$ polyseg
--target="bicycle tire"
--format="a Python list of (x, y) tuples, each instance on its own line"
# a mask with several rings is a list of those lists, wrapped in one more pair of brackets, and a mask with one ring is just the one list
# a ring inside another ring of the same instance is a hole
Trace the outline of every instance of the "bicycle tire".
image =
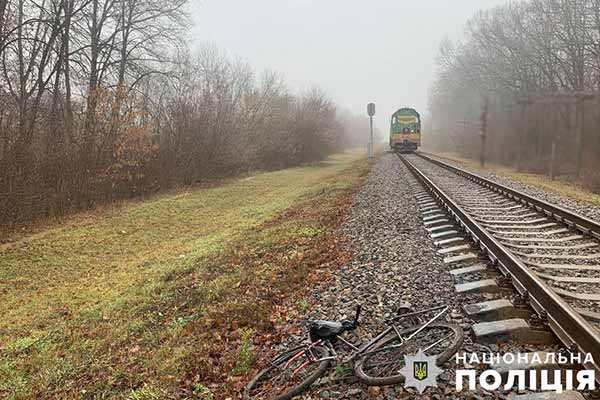
[[(251, 394), (252, 390), (260, 383), (262, 378), (275, 368), (280, 365), (286, 362), (299, 352), (306, 348), (308, 346), (300, 346), (286, 352), (282, 353), (275, 357), (271, 363), (271, 365), (258, 372), (248, 384), (244, 390), (242, 399), (245, 400), (259, 399)], [(318, 368), (311, 374), (297, 385), (294, 386), (290, 389), (268, 400), (289, 400), (305, 391), (319, 378), (324, 375), (329, 367), (331, 359), (320, 361)], [(329, 350), (323, 346), (317, 346), (317, 348), (322, 352), (321, 357), (328, 357), (330, 354)]]
[[(354, 366), (356, 375), (360, 381), (370, 386), (383, 386), (401, 384), (405, 382), (405, 377), (401, 374), (383, 377), (369, 376), (365, 371), (365, 362), (373, 355), (377, 353), (379, 349), (389, 344), (398, 339), (396, 335), (384, 338), (380, 343), (376, 344), (372, 350), (367, 352), (359, 359), (355, 361)], [(444, 328), (453, 332), (454, 338), (449, 346), (446, 347), (444, 351), (437, 355), (436, 365), (440, 366), (450, 359), (458, 350), (462, 344), (464, 337), (463, 329), (459, 326), (454, 324), (439, 322), (430, 325), (423, 330), (423, 332), (437, 328)], [(400, 334), (404, 336), (413, 332), (420, 328), (420, 326), (414, 326), (398, 330)]]

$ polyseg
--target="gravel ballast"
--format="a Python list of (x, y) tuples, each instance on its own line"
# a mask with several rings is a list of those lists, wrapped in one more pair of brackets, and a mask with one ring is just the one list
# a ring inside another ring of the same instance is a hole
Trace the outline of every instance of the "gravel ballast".
[[(447, 303), (452, 307), (448, 313), (458, 317), (457, 323), (463, 322), (460, 304), (454, 291), (454, 282), (424, 227), (420, 210), (413, 193), (418, 184), (395, 154), (384, 153), (376, 161), (362, 188), (356, 197), (348, 218), (341, 228), (343, 233), (348, 239), (354, 256), (352, 261), (337, 271), (334, 281), (325, 288), (315, 289), (311, 303), (315, 306), (308, 312), (312, 318), (339, 319), (352, 316), (354, 307), (360, 303), (363, 307), (361, 326), (358, 332), (361, 337), (370, 337), (384, 329), (383, 321), (393, 315), (399, 305), (407, 305), (416, 310)], [(316, 388), (307, 398), (313, 398), (317, 394), (322, 398), (396, 398), (402, 394), (409, 395), (401, 386), (393, 388), (368, 388), (353, 380), (353, 373), (345, 380), (337, 381), (333, 371), (326, 384)], [(449, 372), (441, 379), (450, 380)]]
[(523, 183), (507, 177), (492, 172), (475, 170), (469, 168), (464, 165), (445, 158), (437, 157), (433, 154), (426, 153), (427, 155), (446, 163), (476, 174), (508, 187), (538, 198), (545, 201), (559, 206), (594, 220), (600, 222), (600, 207), (559, 194), (545, 190), (539, 187)]

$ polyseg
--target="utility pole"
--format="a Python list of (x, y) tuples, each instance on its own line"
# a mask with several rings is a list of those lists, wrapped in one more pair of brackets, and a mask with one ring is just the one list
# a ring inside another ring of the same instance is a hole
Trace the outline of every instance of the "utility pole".
[(373, 135), (373, 115), (374, 117), (376, 111), (375, 108), (375, 104), (370, 102), (367, 106), (367, 114), (369, 115), (370, 121), (370, 139), (368, 145), (368, 156), (369, 158), (373, 158), (374, 154), (374, 148), (373, 150), (374, 145), (373, 140), (374, 142)]
[(488, 101), (487, 97), (485, 98), (481, 117), (481, 128), (480, 135), (481, 139), (480, 162), (480, 166), (483, 167), (485, 166), (485, 144), (487, 127), (488, 109)]
[(559, 118), (558, 115), (558, 102), (556, 98), (552, 98), (551, 100), (553, 119), (553, 125), (554, 131), (552, 136), (551, 153), (551, 157), (549, 171), (550, 179), (554, 181), (556, 174), (556, 169), (557, 147), (557, 143), (559, 139), (560, 131), (558, 127)]
[(520, 106), (521, 116), (521, 129), (518, 142), (519, 144), (519, 148), (517, 152), (517, 172), (521, 172), (523, 168), (523, 159), (526, 152), (526, 147), (529, 143), (527, 139), (529, 127), (529, 118), (530, 112), (529, 107), (532, 103), (531, 99), (523, 98), (516, 103)]
[(577, 176), (579, 179), (581, 175), (583, 152), (584, 142), (583, 137), (585, 133), (585, 111), (586, 99), (593, 99), (594, 95), (587, 93), (580, 92), (576, 94), (577, 99), (575, 105), (576, 103), (576, 136), (577, 134), (576, 171)]
[(467, 132), (467, 122), (466, 115), (463, 119), (463, 131), (461, 136), (460, 134), (461, 142), (461, 155), (462, 157), (466, 157), (465, 144), (465, 139)]

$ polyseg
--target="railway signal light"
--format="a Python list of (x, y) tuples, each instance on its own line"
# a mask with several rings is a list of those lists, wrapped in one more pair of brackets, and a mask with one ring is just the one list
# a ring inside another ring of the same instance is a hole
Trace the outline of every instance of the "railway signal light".
[(373, 115), (374, 117), (376, 111), (375, 108), (375, 104), (370, 102), (367, 106), (367, 113), (370, 119), (370, 139), (368, 145), (368, 157), (371, 158), (373, 157)]
[(370, 117), (374, 116), (376, 112), (375, 105), (374, 103), (369, 103), (367, 106), (367, 113)]

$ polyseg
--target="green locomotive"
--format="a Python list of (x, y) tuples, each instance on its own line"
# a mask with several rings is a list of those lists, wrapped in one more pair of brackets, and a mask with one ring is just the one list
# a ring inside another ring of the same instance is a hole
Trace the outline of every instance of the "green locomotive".
[(421, 138), (421, 120), (420, 115), (415, 109), (406, 107), (398, 110), (392, 115), (391, 122), (389, 144), (392, 150), (400, 152), (413, 152), (420, 146)]

